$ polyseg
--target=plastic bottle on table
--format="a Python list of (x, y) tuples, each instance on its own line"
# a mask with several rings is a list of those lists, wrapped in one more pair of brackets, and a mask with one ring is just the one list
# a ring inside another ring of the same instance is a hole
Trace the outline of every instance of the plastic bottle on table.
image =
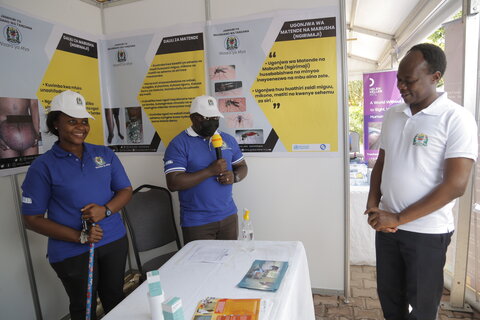
[(254, 247), (254, 244), (252, 240), (254, 239), (254, 233), (252, 223), (250, 219), (250, 212), (249, 210), (245, 208), (244, 211), (243, 218), (241, 226), (241, 233), (240, 237), (244, 242), (244, 246), (247, 250), (248, 251), (253, 251)]

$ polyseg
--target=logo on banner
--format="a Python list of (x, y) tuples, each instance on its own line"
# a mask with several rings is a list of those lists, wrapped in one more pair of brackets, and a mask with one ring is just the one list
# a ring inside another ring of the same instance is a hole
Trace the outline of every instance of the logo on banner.
[[(118, 47), (108, 48), (108, 50), (115, 50), (111, 57), (113, 63), (113, 67), (121, 67), (125, 66), (132, 65), (132, 61), (128, 62), (128, 57), (127, 50), (123, 48), (128, 44), (124, 43), (121, 43), (122, 47)], [(128, 45), (128, 47), (135, 47), (135, 45)]]
[(22, 36), (20, 32), (17, 27), (10, 25), (8, 25), (4, 27), (3, 33), (5, 38), (9, 43), (16, 44), (20, 44), (22, 40)]
[(292, 150), (297, 152), (308, 151), (330, 151), (330, 144), (292, 144)]
[(225, 40), (225, 48), (228, 50), (234, 50), (238, 49), (239, 45), (239, 41), (238, 37), (234, 36), (227, 36)]
[(117, 60), (119, 63), (122, 62), (126, 62), (127, 60), (127, 55), (125, 50), (123, 49), (119, 49), (117, 52)]
[(413, 145), (418, 146), (427, 146), (429, 140), (427, 135), (422, 133), (418, 133), (420, 134), (416, 134), (413, 140)]

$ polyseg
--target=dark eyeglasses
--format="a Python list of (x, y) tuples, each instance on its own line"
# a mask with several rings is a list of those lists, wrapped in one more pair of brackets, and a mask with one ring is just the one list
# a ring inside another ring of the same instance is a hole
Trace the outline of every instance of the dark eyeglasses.
[(221, 118), (217, 116), (213, 117), (205, 117), (200, 114), (197, 113), (198, 117), (202, 120), (201, 121), (215, 120), (219, 120)]

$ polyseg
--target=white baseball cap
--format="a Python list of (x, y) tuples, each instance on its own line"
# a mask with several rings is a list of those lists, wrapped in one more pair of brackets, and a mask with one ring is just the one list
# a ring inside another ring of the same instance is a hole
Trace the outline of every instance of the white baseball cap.
[(96, 119), (90, 115), (86, 109), (86, 105), (84, 97), (78, 93), (70, 90), (66, 90), (68, 91), (64, 91), (53, 98), (51, 102), (50, 111), (60, 111), (74, 118), (87, 118)]
[(204, 96), (199, 96), (193, 99), (190, 110), (190, 114), (197, 113), (205, 117), (218, 117), (225, 118), (218, 109), (217, 101), (214, 97), (203, 95)]

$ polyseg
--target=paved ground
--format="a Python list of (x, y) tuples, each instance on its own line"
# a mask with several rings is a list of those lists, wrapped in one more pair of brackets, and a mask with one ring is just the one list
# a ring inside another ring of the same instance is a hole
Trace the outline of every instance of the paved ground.
[[(332, 296), (314, 295), (314, 300), (316, 320), (346, 320), (354, 319), (371, 320), (384, 319), (380, 306), (376, 290), (375, 271), (375, 267), (369, 266), (351, 266), (351, 297), (348, 304), (344, 302), (344, 297), (340, 296)], [(438, 319), (443, 320), (480, 319), (480, 312), (473, 313), (475, 314), (455, 312), (440, 310)], [(449, 292), (445, 288), (442, 300), (449, 301)]]

